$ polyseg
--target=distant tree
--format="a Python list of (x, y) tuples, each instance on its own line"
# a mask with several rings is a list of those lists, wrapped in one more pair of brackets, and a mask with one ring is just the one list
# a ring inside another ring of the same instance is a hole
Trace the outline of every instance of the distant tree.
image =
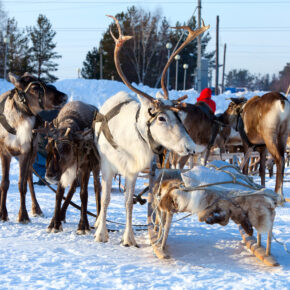
[(271, 86), (271, 90), (273, 90), (283, 92), (287, 93), (286, 92), (290, 84), (290, 63), (287, 63), (283, 70), (279, 72), (279, 74), (278, 78), (273, 79)]
[[(125, 12), (117, 14), (116, 17), (119, 21), (124, 35), (132, 35), (133, 39), (129, 41), (124, 45), (120, 55), (120, 61), (124, 72), (130, 82), (142, 83), (154, 87), (160, 85), (160, 79), (162, 71), (167, 61), (167, 56), (168, 52), (166, 48), (166, 43), (171, 42), (174, 47), (182, 34), (182, 31), (171, 29), (170, 25), (166, 19), (161, 17), (159, 12), (151, 13), (132, 6)], [(104, 34), (100, 44), (107, 54), (104, 59), (103, 76), (108, 79), (112, 78), (120, 80), (115, 68), (114, 61), (114, 48), (115, 44), (110, 34), (110, 28), (117, 37), (118, 33), (115, 23), (113, 21)], [(184, 49), (180, 63), (180, 68), (186, 62), (192, 72), (196, 66), (196, 41)], [(208, 54), (205, 53), (205, 47), (210, 38), (208, 33), (203, 38), (202, 49), (204, 57), (212, 58), (214, 53)], [(194, 30), (196, 27), (196, 22), (194, 17), (189, 24)], [(174, 70), (171, 68), (171, 79), (170, 83), (174, 83)], [(183, 69), (179, 68), (179, 73), (183, 74)], [(179, 80), (182, 84), (183, 79), (180, 76)], [(185, 33), (182, 38), (182, 42), (186, 37)]]
[(6, 31), (5, 29), (7, 21), (7, 15), (5, 11), (3, 10), (2, 5), (2, 1), (0, 0), (0, 77), (4, 78), (3, 77), (4, 71), (4, 63), (5, 49), (4, 38), (6, 35)]
[(57, 71), (58, 64), (52, 61), (61, 57), (58, 53), (54, 51), (56, 44), (53, 40), (56, 34), (56, 33), (52, 28), (52, 26), (46, 16), (40, 14), (37, 20), (37, 26), (29, 28), (30, 37), (32, 42), (32, 46), (30, 50), (34, 66), (34, 73), (36, 73), (38, 77), (46, 81), (53, 82), (58, 78), (51, 73)]
[(8, 37), (8, 70), (18, 75), (21, 75), (26, 72), (33, 72), (33, 68), (31, 62), (31, 56), (29, 46), (29, 39), (27, 34), (24, 30), (20, 32), (17, 27), (17, 23), (15, 19), (11, 18), (12, 19), (8, 19), (7, 26), (6, 34)]
[(260, 75), (260, 74), (256, 76), (255, 77), (254, 82), (253, 84), (253, 88), (256, 90), (267, 91), (271, 90), (270, 89), (271, 82), (269, 74), (264, 75)]
[(234, 69), (230, 71), (229, 71), (227, 75), (226, 76), (226, 86), (229, 87), (245, 87), (249, 89), (253, 89), (254, 87), (254, 82), (255, 76), (251, 74), (250, 73), (248, 70), (243, 69), (237, 70), (238, 69)]
[(81, 74), (83, 78), (90, 79), (98, 79), (100, 75), (100, 71), (99, 52), (97, 48), (95, 47), (91, 50), (93, 51), (89, 51), (86, 56), (86, 60), (83, 63), (83, 67), (81, 71)]

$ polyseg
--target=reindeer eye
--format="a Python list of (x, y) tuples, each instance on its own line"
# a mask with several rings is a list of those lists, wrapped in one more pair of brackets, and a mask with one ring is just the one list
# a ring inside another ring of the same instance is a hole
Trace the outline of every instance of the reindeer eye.
[(69, 144), (63, 143), (65, 144), (62, 144), (61, 148), (61, 152), (66, 154), (70, 152), (71, 146)]
[(166, 120), (163, 116), (159, 116), (158, 119), (158, 121), (162, 122), (166, 122)]

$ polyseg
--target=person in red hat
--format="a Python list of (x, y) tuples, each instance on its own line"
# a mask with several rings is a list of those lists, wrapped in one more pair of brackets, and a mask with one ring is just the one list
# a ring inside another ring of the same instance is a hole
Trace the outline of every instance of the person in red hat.
[(214, 101), (211, 98), (212, 92), (210, 88), (206, 88), (202, 90), (199, 97), (197, 99), (198, 102), (204, 102), (210, 107), (214, 114), (216, 110), (216, 105)]

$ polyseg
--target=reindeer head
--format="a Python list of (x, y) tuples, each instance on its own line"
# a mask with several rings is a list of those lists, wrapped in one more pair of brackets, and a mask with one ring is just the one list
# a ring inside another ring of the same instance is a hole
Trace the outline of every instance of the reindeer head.
[(235, 129), (237, 130), (236, 125), (237, 127), (237, 121), (240, 114), (242, 113), (243, 109), (244, 106), (247, 101), (248, 100), (244, 97), (240, 97), (242, 98), (230, 98), (231, 101), (227, 109), (218, 119), (222, 122), (230, 125)]
[(67, 99), (67, 95), (59, 91), (52, 85), (47, 84), (35, 77), (27, 73), (25, 73), (21, 78), (9, 72), (9, 78), (11, 82), (15, 87), (22, 102), (27, 104), (32, 112), (35, 114), (43, 110), (48, 110), (59, 109), (66, 103)]
[[(46, 147), (47, 152), (46, 167), (46, 173), (45, 177), (48, 182), (53, 184), (57, 183), (64, 172), (68, 169), (73, 167), (77, 162), (81, 163), (83, 160), (76, 160), (76, 159), (80, 145), (89, 138), (93, 138), (91, 129), (79, 132), (71, 132), (69, 128), (67, 129), (59, 129), (53, 128), (48, 134), (48, 143)], [(73, 173), (76, 174), (76, 172)]]
[(163, 71), (163, 81), (161, 81), (164, 92), (164, 99), (154, 99), (154, 98), (132, 86), (123, 73), (119, 60), (119, 53), (124, 43), (132, 38), (132, 36), (123, 36), (120, 25), (117, 19), (110, 15), (106, 16), (113, 18), (117, 26), (119, 34), (119, 38), (116, 38), (111, 31), (110, 31), (115, 43), (114, 59), (117, 71), (124, 83), (133, 91), (137, 93), (141, 106), (140, 105), (139, 119), (136, 125), (142, 136), (148, 136), (149, 142), (152, 143), (154, 139), (155, 144), (151, 144), (151, 148), (160, 145), (176, 152), (180, 155), (186, 155), (194, 153), (196, 146), (192, 139), (190, 138), (177, 114), (181, 101), (181, 99), (177, 101), (170, 101), (168, 98), (168, 93), (164, 84), (164, 77), (169, 66), (173, 60), (175, 55), (179, 53), (185, 46), (200, 34), (207, 30), (210, 26), (204, 26), (197, 31), (193, 31), (188, 27), (175, 27), (178, 29), (185, 29), (189, 31), (189, 34), (186, 40), (171, 56)]

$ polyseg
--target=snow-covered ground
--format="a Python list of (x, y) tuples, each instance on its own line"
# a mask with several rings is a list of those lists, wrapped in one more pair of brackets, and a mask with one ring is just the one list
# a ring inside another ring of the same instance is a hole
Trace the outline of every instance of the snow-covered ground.
[[(273, 241), (272, 252), (281, 266), (274, 268), (269, 268), (256, 259), (243, 245), (237, 226), (233, 222), (224, 227), (201, 223), (193, 216), (173, 224), (169, 235), (168, 244), (171, 260), (158, 260), (154, 255), (148, 239), (147, 231), (136, 228), (136, 239), (141, 248), (123, 247), (120, 243), (124, 226), (108, 222), (108, 228), (120, 230), (111, 232), (109, 242), (105, 244), (94, 242), (93, 232), (86, 236), (77, 236), (76, 231), (80, 212), (71, 206), (68, 210), (67, 223), (63, 225), (64, 231), (57, 234), (47, 234), (46, 229), (54, 212), (54, 194), (47, 187), (35, 186), (38, 199), (44, 213), (45, 217), (31, 217), (31, 223), (23, 225), (16, 222), (19, 207), (18, 178), (18, 163), (14, 158), (11, 167), (10, 185), (7, 201), (9, 221), (0, 224), (0, 289), (33, 289), (37, 288), (48, 289), (98, 289), (102, 288), (123, 289), (205, 289), (255, 289), (259, 288), (274, 289), (290, 289), (290, 256), (281, 245)], [(121, 82), (74, 79), (55, 82), (56, 87), (68, 94), (71, 100), (80, 100), (100, 106), (110, 96), (121, 90), (129, 91)], [(273, 235), (290, 249), (290, 206), (288, 202), (283, 208), (277, 208)], [(111, 201), (108, 212), (108, 220), (124, 223), (125, 219), (124, 199), (116, 182), (113, 186)], [(146, 224), (147, 206), (135, 205), (134, 209), (133, 224)], [(224, 94), (213, 97), (217, 104), (217, 113), (223, 112), (229, 102), (226, 98), (238, 95)], [(189, 97), (187, 101), (194, 103), (198, 95), (194, 90), (172, 92), (171, 98), (176, 98), (186, 93)], [(286, 168), (284, 191), (285, 196), (290, 198), (290, 168)], [(89, 188), (89, 210), (95, 213), (95, 208), (92, 179)], [(7, 82), (0, 80), (0, 94), (13, 87)], [(267, 177), (266, 186), (274, 190), (275, 180)], [(138, 87), (154, 96), (157, 90), (142, 86)], [(137, 191), (142, 191), (146, 180), (140, 179), (137, 184)], [(263, 92), (247, 93), (246, 97), (250, 97)], [(80, 204), (78, 193), (73, 200)], [(31, 204), (28, 192), (27, 203), (29, 209)], [(89, 217), (90, 224), (93, 225), (94, 219)], [(175, 219), (184, 216), (180, 213)]]

